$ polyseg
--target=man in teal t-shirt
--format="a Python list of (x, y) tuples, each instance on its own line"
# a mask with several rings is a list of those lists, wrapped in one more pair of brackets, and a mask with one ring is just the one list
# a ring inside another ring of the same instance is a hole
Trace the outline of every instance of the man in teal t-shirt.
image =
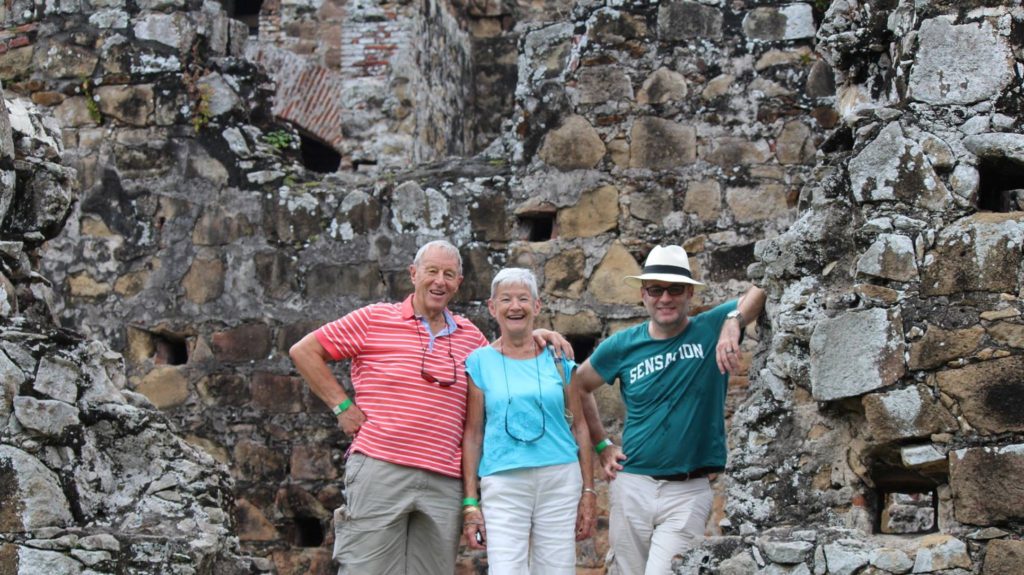
[[(695, 287), (704, 285), (692, 278), (686, 252), (679, 246), (657, 247), (650, 252), (641, 275), (624, 278), (627, 283), (638, 287), (650, 320), (614, 334), (602, 343), (574, 374), (584, 395), (583, 404), (591, 434), (607, 477), (611, 478), (610, 549), (609, 573), (623, 575), (664, 575), (670, 573), (672, 557), (681, 554), (701, 540), (713, 500), (708, 475), (724, 470), (726, 459), (724, 406), (728, 373), (737, 373), (740, 334), (747, 321), (761, 315), (766, 294), (754, 285), (738, 300), (730, 301), (689, 318), (691, 300)], [(621, 450), (606, 437), (592, 393), (603, 384), (618, 380), (626, 412)]]

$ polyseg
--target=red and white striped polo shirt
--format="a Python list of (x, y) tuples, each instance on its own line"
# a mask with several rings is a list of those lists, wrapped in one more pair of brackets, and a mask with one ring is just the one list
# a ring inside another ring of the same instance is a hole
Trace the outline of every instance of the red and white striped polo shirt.
[[(452, 334), (435, 338), (433, 349), (429, 349), (430, 335), (423, 323), (415, 314), (411, 296), (400, 304), (381, 303), (363, 307), (315, 331), (316, 338), (335, 360), (352, 359), (351, 376), (356, 395), (355, 401), (367, 417), (350, 449), (384, 461), (428, 470), (452, 477), (461, 478), (461, 445), (466, 409), (467, 381), (465, 371), (465, 359), (473, 351), (488, 344), (484, 335), (468, 319), (452, 314), (457, 328)], [(454, 375), (456, 383), (448, 387), (426, 381), (421, 375), (421, 365), (426, 372), (442, 382), (451, 381)]]

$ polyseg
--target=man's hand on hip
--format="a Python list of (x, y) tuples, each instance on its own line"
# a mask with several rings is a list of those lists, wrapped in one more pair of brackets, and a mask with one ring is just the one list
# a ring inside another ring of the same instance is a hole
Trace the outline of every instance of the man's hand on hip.
[(628, 458), (617, 445), (610, 445), (600, 452), (601, 467), (605, 480), (611, 480), (615, 479), (617, 472), (624, 469), (620, 462), (624, 461)]
[(359, 431), (366, 419), (365, 415), (357, 405), (353, 404), (337, 417), (339, 427), (346, 435), (353, 436)]

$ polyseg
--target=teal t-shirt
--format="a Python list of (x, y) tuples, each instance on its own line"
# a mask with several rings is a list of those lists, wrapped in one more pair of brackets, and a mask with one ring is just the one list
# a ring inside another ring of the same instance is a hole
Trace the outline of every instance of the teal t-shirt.
[[(508, 470), (563, 464), (577, 461), (577, 445), (565, 417), (563, 383), (550, 350), (546, 348), (534, 359), (512, 359), (505, 357), (490, 345), (472, 352), (466, 360), (466, 369), (473, 382), (484, 393), (485, 419), (481, 458), (478, 473), (481, 477)], [(567, 382), (575, 365), (570, 359), (558, 363), (564, 370)], [(520, 440), (530, 440), (539, 436), (538, 440), (528, 442)]]
[(715, 349), (726, 314), (736, 308), (737, 301), (733, 300), (690, 318), (687, 327), (677, 337), (661, 340), (650, 338), (648, 322), (620, 331), (601, 343), (588, 360), (605, 382), (613, 383), (618, 377), (623, 401), (626, 407), (622, 450), (628, 456), (623, 466), (626, 472), (645, 475), (673, 475), (707, 467), (724, 468), (726, 461), (726, 445), (724, 423), (724, 408), (728, 376), (720, 373), (716, 362)]

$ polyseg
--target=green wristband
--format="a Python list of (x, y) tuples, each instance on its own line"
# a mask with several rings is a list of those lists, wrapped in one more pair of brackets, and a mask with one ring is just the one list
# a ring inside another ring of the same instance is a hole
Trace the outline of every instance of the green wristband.
[(353, 401), (349, 398), (334, 407), (332, 411), (336, 416), (340, 415), (349, 408), (353, 405)]
[(469, 506), (478, 506), (479, 502), (477, 498), (467, 497), (462, 500), (462, 504), (464, 507)]
[(595, 452), (599, 454), (605, 449), (610, 446), (614, 445), (609, 438), (605, 438), (605, 439), (598, 443), (594, 448)]

